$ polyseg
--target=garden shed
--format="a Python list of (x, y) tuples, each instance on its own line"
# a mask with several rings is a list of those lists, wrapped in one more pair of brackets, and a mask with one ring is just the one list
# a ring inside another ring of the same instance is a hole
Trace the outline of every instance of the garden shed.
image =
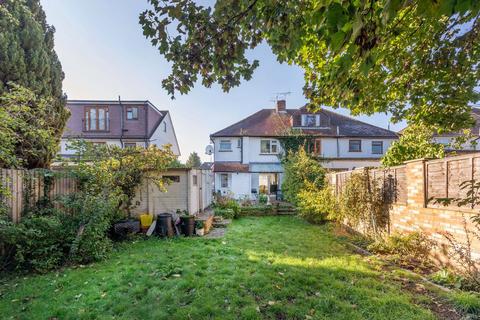
[(144, 184), (138, 191), (133, 203), (135, 207), (132, 212), (137, 215), (147, 212), (153, 214), (166, 213), (164, 212), (172, 213), (178, 210), (187, 210), (189, 213), (194, 214), (201, 212), (212, 203), (213, 193), (213, 175), (211, 170), (187, 168), (172, 168), (160, 174), (171, 182), (166, 187), (166, 191), (162, 191), (152, 182)]

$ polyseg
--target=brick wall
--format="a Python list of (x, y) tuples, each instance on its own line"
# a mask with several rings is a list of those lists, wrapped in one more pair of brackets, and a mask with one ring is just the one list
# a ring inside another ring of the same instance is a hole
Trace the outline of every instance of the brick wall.
[[(389, 229), (390, 233), (401, 233), (417, 231), (423, 232), (427, 234), (439, 244), (438, 248), (434, 254), (437, 260), (446, 263), (452, 262), (447, 253), (449, 245), (442, 233), (447, 232), (453, 235), (458, 241), (463, 243), (467, 241), (465, 229), (470, 230), (475, 230), (475, 226), (471, 221), (471, 217), (475, 214), (479, 212), (479, 209), (472, 210), (472, 209), (453, 207), (434, 207), (427, 200), (426, 180), (427, 174), (426, 170), (428, 161), (422, 159), (406, 162), (405, 165), (407, 199), (406, 203), (393, 203), (389, 211), (390, 219), (390, 224)], [(470, 239), (473, 256), (480, 259), (480, 240), (471, 235)], [(335, 184), (335, 181), (340, 181), (333, 176), (329, 176), (330, 183)], [(465, 159), (458, 157), (461, 160)]]

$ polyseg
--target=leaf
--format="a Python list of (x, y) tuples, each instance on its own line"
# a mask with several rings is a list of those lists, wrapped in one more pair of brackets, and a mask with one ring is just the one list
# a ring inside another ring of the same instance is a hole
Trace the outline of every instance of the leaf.
[(343, 45), (345, 39), (345, 35), (346, 35), (343, 31), (339, 31), (333, 35), (330, 40), (331, 41), (330, 45), (330, 49), (334, 52), (337, 52)]

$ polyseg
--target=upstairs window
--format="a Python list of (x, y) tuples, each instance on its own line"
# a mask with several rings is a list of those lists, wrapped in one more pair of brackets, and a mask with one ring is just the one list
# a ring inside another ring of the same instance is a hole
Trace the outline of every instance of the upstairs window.
[(315, 127), (319, 125), (319, 116), (314, 114), (306, 114), (302, 115), (302, 126), (305, 127)]
[(315, 139), (309, 143), (309, 146), (308, 151), (313, 154), (316, 155), (321, 155), (321, 139)]
[(163, 124), (163, 132), (167, 132), (167, 125), (165, 121)]
[(361, 152), (361, 140), (349, 140), (349, 152)]
[(109, 131), (109, 112), (108, 107), (86, 107), (84, 111), (84, 120), (83, 118), (84, 126), (84, 131)]
[(126, 116), (128, 121), (129, 120), (138, 120), (138, 107), (127, 107)]
[(261, 140), (261, 144), (260, 146), (261, 148), (260, 153), (263, 154), (277, 154), (278, 152), (278, 141), (276, 140)]
[(219, 151), (232, 151), (232, 147), (231, 140), (220, 140)]
[(383, 154), (383, 141), (372, 141), (372, 154)]

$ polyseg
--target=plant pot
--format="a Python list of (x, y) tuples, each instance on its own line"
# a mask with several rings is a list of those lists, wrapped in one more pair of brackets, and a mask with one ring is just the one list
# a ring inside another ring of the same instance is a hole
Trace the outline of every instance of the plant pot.
[(199, 229), (197, 229), (196, 232), (197, 235), (200, 236), (204, 236), (205, 234), (205, 229), (203, 228)]

